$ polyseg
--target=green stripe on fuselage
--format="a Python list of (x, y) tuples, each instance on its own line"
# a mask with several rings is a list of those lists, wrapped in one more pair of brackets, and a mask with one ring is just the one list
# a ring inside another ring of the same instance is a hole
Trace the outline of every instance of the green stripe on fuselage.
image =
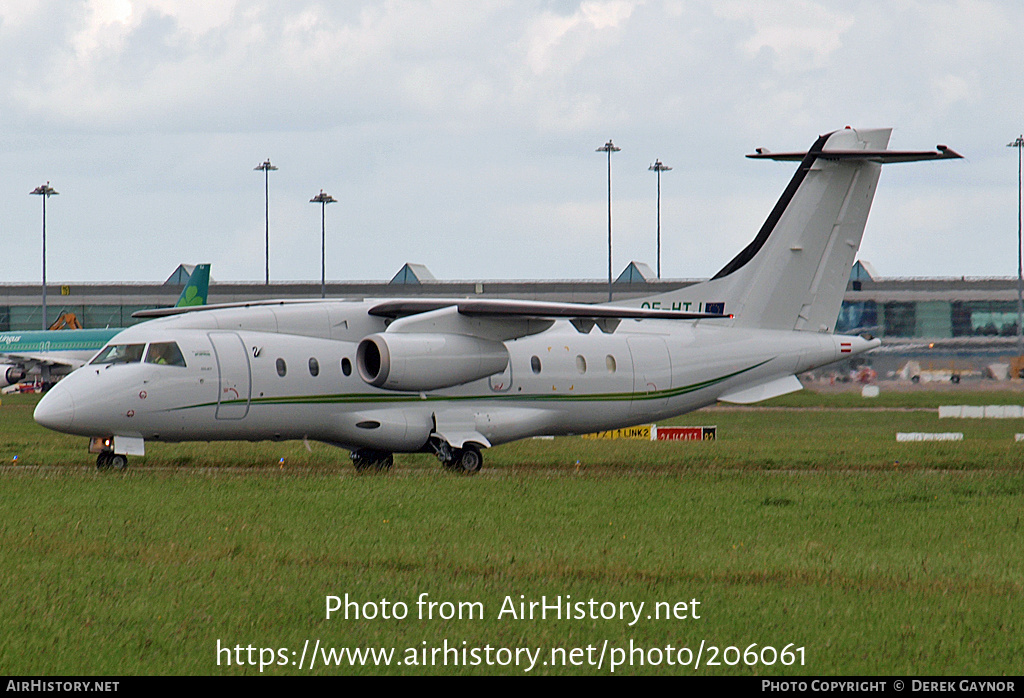
[[(606, 402), (666, 399), (698, 391), (755, 369), (773, 360), (768, 359), (743, 369), (711, 379), (676, 388), (641, 393), (541, 394), (515, 394), (497, 393), (485, 395), (444, 396), (413, 393), (379, 394), (356, 393), (325, 395), (303, 395), (241, 399), (222, 401), (221, 405), (272, 405), (335, 404), (427, 402), (457, 402), (471, 400), (480, 400), (518, 402)], [(217, 406), (217, 401), (175, 408), (170, 411)]]

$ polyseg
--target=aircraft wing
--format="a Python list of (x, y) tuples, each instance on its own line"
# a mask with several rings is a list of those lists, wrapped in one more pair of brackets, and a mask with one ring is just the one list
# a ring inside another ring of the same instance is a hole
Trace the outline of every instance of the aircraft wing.
[(159, 308), (140, 310), (132, 313), (132, 318), (145, 319), (151, 319), (212, 310), (266, 306), (284, 306), (332, 302), (331, 300), (315, 299), (279, 299), (275, 300), (259, 300), (197, 305), (191, 306), (178, 306), (166, 308)]
[[(619, 306), (498, 299), (398, 299), (382, 301), (370, 307), (369, 314), (395, 320), (448, 308), (455, 308), (460, 315), (468, 317), (515, 320), (547, 320), (562, 319), (610, 322), (625, 319), (656, 319), (689, 320), (731, 318), (729, 314), (697, 313), (662, 309), (632, 308)], [(182, 307), (151, 309), (134, 312), (131, 317), (149, 319), (189, 313), (223, 309), (273, 306), (280, 307), (313, 303), (328, 303), (334, 301), (318, 299), (312, 300), (289, 299), (285, 300), (263, 300), (214, 304), (195, 307)]]
[(658, 309), (633, 308), (601, 305), (496, 299), (406, 300), (384, 301), (370, 308), (368, 314), (395, 319), (454, 306), (460, 314), (472, 317), (556, 319), (561, 318), (608, 319), (665, 319), (686, 320), (730, 318), (729, 314), (697, 313)]
[(78, 360), (56, 359), (51, 356), (37, 355), (30, 353), (14, 353), (0, 352), (0, 363), (7, 363), (23, 365), (26, 371), (36, 366), (64, 367), (72, 369), (76, 369), (84, 365), (87, 362)]
[(371, 315), (394, 319), (387, 331), (393, 333), (450, 332), (504, 341), (510, 339), (535, 334), (549, 328), (556, 319), (568, 319), (578, 332), (587, 334), (596, 326), (605, 333), (613, 333), (622, 319), (649, 319), (692, 320), (729, 318), (731, 315), (601, 305), (496, 299), (428, 300), (406, 299), (379, 302), (368, 310)]

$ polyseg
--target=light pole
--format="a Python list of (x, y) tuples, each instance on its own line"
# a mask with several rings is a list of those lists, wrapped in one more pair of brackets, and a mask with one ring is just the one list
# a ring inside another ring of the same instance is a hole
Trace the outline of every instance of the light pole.
[(336, 202), (336, 199), (326, 193), (321, 189), (318, 195), (311, 199), (309, 203), (317, 203), (321, 204), (322, 221), (322, 229), (321, 250), (322, 254), (321, 277), (321, 298), (325, 298), (325, 208), (327, 204)]
[(612, 221), (611, 156), (612, 152), (617, 152), (622, 149), (614, 145), (611, 139), (605, 145), (595, 150), (595, 152), (606, 152), (608, 165), (608, 297), (609, 303), (612, 299)]
[(265, 273), (265, 285), (269, 285), (269, 171), (273, 171), (278, 170), (278, 167), (272, 165), (269, 158), (253, 169), (256, 171), (264, 171), (265, 175), (265, 218), (266, 222), (265, 239), (266, 260)]
[(1021, 150), (1024, 145), (1024, 135), (1020, 135), (1016, 140), (1008, 144), (1007, 147), (1015, 147), (1018, 151), (1018, 241), (1017, 250), (1018, 254), (1017, 315), (1018, 355), (1024, 355), (1024, 306), (1024, 270), (1022, 265), (1022, 221), (1021, 198)]
[(60, 194), (49, 185), (49, 180), (45, 185), (41, 185), (30, 192), (30, 195), (40, 195), (42, 198), (42, 330), (48, 330), (47, 317), (47, 299), (46, 276), (46, 200), (51, 196)]
[(672, 168), (665, 165), (657, 158), (656, 162), (648, 169), (657, 173), (657, 278), (661, 280), (661, 245), (660, 222), (660, 176), (662, 172), (671, 170)]

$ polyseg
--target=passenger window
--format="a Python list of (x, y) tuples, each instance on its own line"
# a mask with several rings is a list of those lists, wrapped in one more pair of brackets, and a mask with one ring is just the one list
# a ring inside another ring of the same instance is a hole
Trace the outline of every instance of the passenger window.
[(95, 364), (136, 363), (141, 361), (145, 348), (145, 344), (121, 344), (119, 345), (109, 345), (100, 352), (90, 363)]
[(280, 377), (284, 377), (287, 372), (287, 367), (285, 362), (283, 358), (276, 358), (276, 368), (277, 372)]
[(155, 343), (150, 344), (146, 355), (145, 362), (153, 364), (185, 367), (186, 365), (183, 355), (178, 346), (175, 342), (169, 342)]
[(319, 364), (316, 358), (310, 358), (308, 362), (308, 366), (310, 374), (314, 377), (318, 376), (320, 368), (319, 369)]
[(585, 374), (587, 367), (585, 358), (581, 355), (577, 355), (576, 360), (576, 365), (577, 371), (581, 374)]
[(531, 359), (531, 368), (534, 374), (539, 374), (541, 371), (541, 363), (539, 357), (533, 356)]
[(352, 371), (352, 366), (350, 360), (346, 357), (341, 360), (341, 368), (342, 372), (346, 377), (351, 375)]
[(606, 355), (606, 366), (609, 373), (615, 373), (616, 369), (616, 361), (613, 355)]

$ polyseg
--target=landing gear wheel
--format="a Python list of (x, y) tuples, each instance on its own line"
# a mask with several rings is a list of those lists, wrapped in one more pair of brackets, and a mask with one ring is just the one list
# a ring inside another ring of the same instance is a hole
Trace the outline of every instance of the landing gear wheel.
[(120, 454), (110, 454), (109, 464), (116, 470), (121, 471), (128, 469), (128, 460), (126, 455)]
[(371, 470), (382, 471), (387, 471), (393, 466), (393, 454), (388, 452), (368, 451), (353, 451), (351, 454), (353, 465), (357, 472), (363, 472)]
[(112, 464), (111, 459), (114, 454), (108, 451), (105, 451), (98, 454), (96, 464), (97, 470), (105, 470), (110, 468)]
[(468, 444), (461, 449), (456, 449), (453, 460), (449, 466), (451, 469), (464, 474), (475, 474), (481, 469), (483, 460), (479, 447)]

